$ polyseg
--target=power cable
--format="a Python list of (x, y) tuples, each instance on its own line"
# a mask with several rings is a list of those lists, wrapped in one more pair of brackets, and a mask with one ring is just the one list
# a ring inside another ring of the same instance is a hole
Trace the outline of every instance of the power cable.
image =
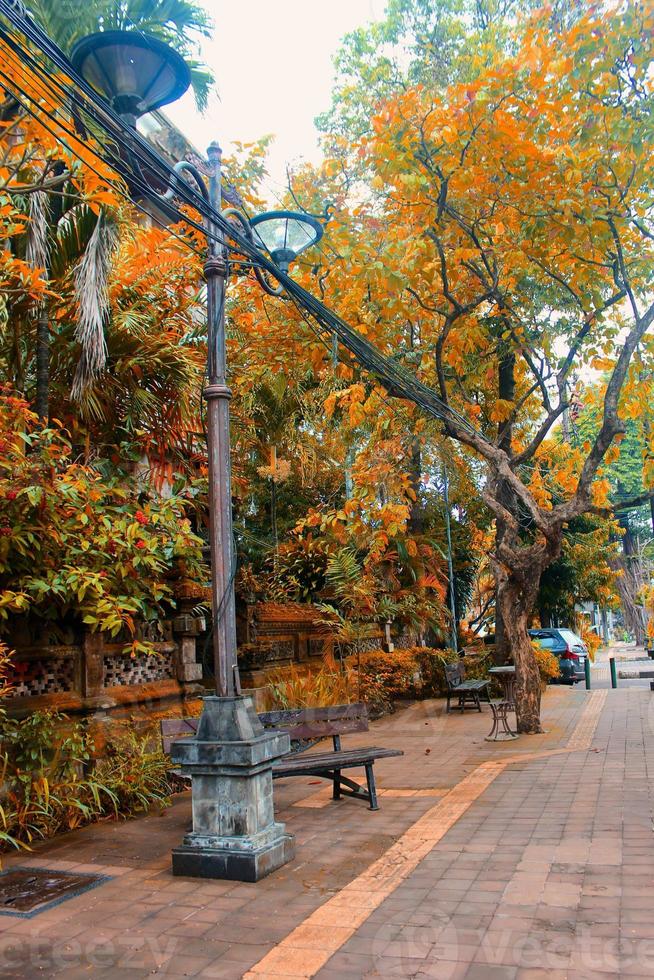
[[(168, 184), (173, 186), (178, 197), (205, 217), (209, 226), (204, 227), (180, 212), (169, 201), (161, 201), (160, 206), (170, 217), (190, 224), (224, 247), (224, 237), (234, 243), (236, 250), (277, 280), (291, 297), (332, 337), (336, 335), (340, 341), (392, 396), (413, 401), (428, 414), (442, 421), (453, 423), (484, 438), (468, 420), (437, 396), (435, 392), (391, 360), (319, 300), (284, 273), (253, 244), (245, 233), (241, 232), (157, 154), (139, 133), (129, 132), (129, 154), (141, 164), (168, 178)], [(61, 50), (33, 23), (19, 16), (8, 0), (0, 0), (0, 10), (31, 41), (63, 72), (73, 80), (74, 88), (57, 81), (59, 88), (88, 114), (119, 146), (126, 144), (124, 123), (116, 114), (74, 70)], [(0, 28), (0, 35), (16, 53), (34, 66), (34, 58), (27, 49)], [(127, 179), (137, 187), (152, 193), (140, 174), (130, 173)], [(127, 168), (124, 161), (112, 157), (103, 160), (122, 175)], [(36, 72), (41, 74), (44, 69), (37, 65)], [(220, 235), (213, 231), (211, 223), (219, 230)], [(80, 98), (79, 91), (85, 95), (85, 101)], [(73, 148), (68, 150), (79, 157)]]

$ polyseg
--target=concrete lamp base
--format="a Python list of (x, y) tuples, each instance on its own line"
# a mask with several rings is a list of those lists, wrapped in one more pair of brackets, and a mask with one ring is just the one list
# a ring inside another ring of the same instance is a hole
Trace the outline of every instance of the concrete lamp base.
[(172, 851), (172, 869), (174, 875), (239, 881), (255, 883), (293, 859), (295, 854), (295, 845), (293, 837), (282, 832), (277, 840), (265, 847), (255, 850), (209, 846), (200, 847), (185, 844)]
[(250, 697), (205, 697), (204, 709), (195, 737), (182, 740), (172, 746), (171, 757), (192, 780), (193, 831), (185, 836), (181, 846), (172, 851), (172, 870), (175, 875), (256, 882), (292, 859), (294, 855), (294, 838), (286, 833), (283, 824), (275, 822), (273, 808), (272, 763), (290, 750), (290, 740), (287, 734), (263, 731)]

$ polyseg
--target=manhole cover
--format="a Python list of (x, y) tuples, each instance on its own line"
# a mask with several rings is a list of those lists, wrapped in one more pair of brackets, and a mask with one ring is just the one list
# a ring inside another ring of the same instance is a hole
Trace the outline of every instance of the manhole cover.
[(46, 869), (16, 868), (0, 874), (0, 914), (30, 917), (60, 902), (73, 897), (108, 880), (107, 876), (48, 870)]

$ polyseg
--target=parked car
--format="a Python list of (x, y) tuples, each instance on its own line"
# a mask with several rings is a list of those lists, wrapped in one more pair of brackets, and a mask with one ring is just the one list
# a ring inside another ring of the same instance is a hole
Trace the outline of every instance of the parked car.
[(559, 659), (560, 675), (560, 682), (572, 684), (585, 680), (585, 665), (589, 652), (587, 647), (579, 636), (569, 629), (562, 627), (560, 628), (545, 628), (528, 630), (530, 637), (539, 645), (549, 650)]

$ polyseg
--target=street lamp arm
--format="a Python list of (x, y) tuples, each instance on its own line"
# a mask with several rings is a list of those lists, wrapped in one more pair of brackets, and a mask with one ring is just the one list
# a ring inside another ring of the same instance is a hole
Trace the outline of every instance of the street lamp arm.
[[(189, 161), (182, 160), (175, 164), (174, 169), (175, 174), (178, 175), (190, 186), (189, 181), (182, 175), (189, 174), (192, 178), (197, 188), (205, 201), (209, 202), (209, 194), (203, 176), (197, 167)], [(173, 199), (176, 191), (177, 182), (173, 176), (167, 190), (160, 196), (169, 201)]]
[(271, 296), (280, 296), (285, 292), (285, 288), (282, 284), (278, 284), (276, 288), (273, 288), (266, 279), (261, 267), (255, 264), (253, 267), (256, 279), (263, 290)]
[[(254, 247), (258, 249), (254, 238), (250, 221), (246, 214), (236, 208), (227, 208), (221, 211), (222, 216), (228, 220), (235, 219), (239, 222), (248, 240)], [(252, 268), (259, 284), (264, 291), (270, 295), (275, 296), (281, 296), (285, 291), (285, 287), (280, 283), (275, 287), (271, 286), (264, 274), (261, 268), (256, 262), (252, 262)]]

